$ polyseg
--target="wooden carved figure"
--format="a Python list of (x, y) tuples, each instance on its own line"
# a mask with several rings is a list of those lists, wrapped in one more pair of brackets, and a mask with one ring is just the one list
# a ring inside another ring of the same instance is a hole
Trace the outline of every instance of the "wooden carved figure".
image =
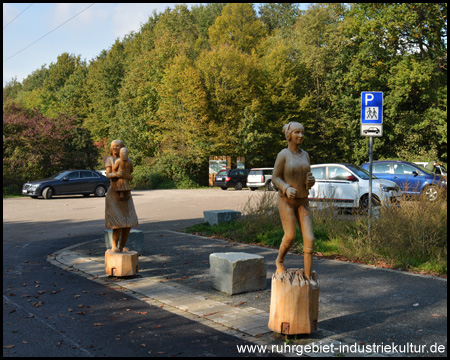
[[(113, 229), (113, 243), (111, 251), (116, 253), (130, 250), (125, 247), (131, 228), (138, 226), (138, 221), (134, 205), (133, 200), (130, 194), (126, 197), (121, 198), (118, 188), (121, 186), (119, 180), (123, 180), (124, 176), (128, 176), (127, 173), (129, 171), (115, 166), (116, 162), (120, 160), (120, 150), (125, 146), (121, 140), (115, 140), (111, 142), (110, 155), (105, 161), (106, 171), (106, 176), (111, 182), (105, 198), (105, 224), (108, 229)], [(132, 167), (131, 165), (130, 175), (131, 176)]]
[[(310, 170), (310, 159), (308, 153), (300, 147), (304, 138), (304, 126), (297, 122), (291, 122), (282, 128), (288, 142), (288, 147), (278, 154), (274, 167), (272, 182), (279, 190), (279, 211), (284, 233), (276, 262), (276, 272), (272, 278), (270, 314), (268, 327), (273, 331), (284, 334), (307, 334), (317, 330), (319, 285), (316, 273), (312, 271), (312, 256), (314, 248), (314, 237), (308, 199), (309, 189), (315, 185), (315, 179)], [(304, 269), (285, 269), (284, 262), (285, 257), (295, 240), (297, 222), (302, 230), (304, 257)]]

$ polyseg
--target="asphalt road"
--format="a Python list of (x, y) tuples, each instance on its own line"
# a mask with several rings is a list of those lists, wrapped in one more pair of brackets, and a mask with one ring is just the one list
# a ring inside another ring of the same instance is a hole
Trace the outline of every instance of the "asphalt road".
[[(238, 356), (236, 345), (245, 345), (244, 340), (146, 303), (108, 286), (87, 279), (63, 268), (54, 266), (47, 261), (47, 256), (78, 243), (88, 253), (93, 243), (101, 250), (104, 225), (104, 198), (74, 196), (47, 200), (24, 198), (4, 199), (3, 250), (3, 356), (10, 356)], [(334, 334), (358, 341), (358, 345), (369, 344), (396, 344), (426, 346), (427, 353), (411, 352), (407, 356), (446, 356), (447, 332), (447, 280), (319, 258), (313, 263), (321, 279), (319, 334)], [(240, 245), (212, 239), (202, 239), (181, 234), (168, 236), (166, 242), (160, 241), (165, 230), (179, 230), (195, 223), (203, 222), (203, 211), (224, 209), (239, 210), (252, 198), (263, 193), (258, 192), (212, 189), (197, 190), (169, 190), (132, 192), (140, 223), (138, 229), (152, 233), (160, 232), (157, 238), (150, 237), (151, 254), (167, 259), (163, 268), (156, 266), (152, 271), (160, 275), (171, 275), (175, 279), (190, 271), (207, 274), (209, 252), (214, 251), (239, 251)], [(234, 296), (227, 300), (252, 306), (267, 311), (269, 296), (269, 289), (257, 295), (250, 293)], [(269, 282), (274, 269), (276, 250), (247, 246), (244, 251), (258, 253), (266, 257)], [(186, 275), (185, 285), (209, 292), (209, 284)], [(290, 267), (301, 267), (301, 257), (289, 253), (285, 264)], [(442, 347), (439, 353), (429, 351), (431, 346)], [(283, 338), (276, 341), (283, 344)]]
[[(246, 344), (241, 340), (206, 326), (144, 303), (121, 293), (49, 264), (46, 259), (48, 255), (60, 249), (103, 236), (104, 224), (104, 198), (69, 196), (49, 200), (25, 198), (13, 198), (3, 199), (3, 356), (124, 356), (237, 356), (236, 345)], [(145, 230), (169, 229), (175, 230), (203, 221), (203, 210), (229, 209), (239, 210), (251, 194), (249, 190), (236, 191), (232, 190), (224, 191), (216, 188), (200, 190), (181, 190), (135, 191), (133, 197), (140, 224), (138, 229)]]

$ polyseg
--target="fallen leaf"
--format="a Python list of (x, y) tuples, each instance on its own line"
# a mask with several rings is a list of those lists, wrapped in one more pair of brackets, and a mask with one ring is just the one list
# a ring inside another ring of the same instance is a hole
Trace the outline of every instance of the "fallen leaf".
[(94, 323), (93, 326), (102, 326), (105, 324), (99, 323)]
[(146, 312), (136, 312), (136, 313), (144, 315), (148, 313)]
[(3, 348), (7, 349), (11, 349), (15, 347), (15, 345), (4, 345)]
[(215, 311), (217, 312), (213, 312), (204, 314), (202, 315), (204, 316), (207, 317), (205, 316), (210, 316), (217, 313), (219, 311)]
[(442, 317), (442, 315), (436, 314), (432, 314), (433, 317)]

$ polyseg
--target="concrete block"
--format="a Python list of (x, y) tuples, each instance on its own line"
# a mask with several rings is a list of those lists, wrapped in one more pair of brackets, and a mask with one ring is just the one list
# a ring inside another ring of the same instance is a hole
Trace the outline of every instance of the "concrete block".
[[(144, 244), (145, 246), (144, 239), (144, 235), (141, 230), (131, 229), (127, 242), (125, 246), (126, 247), (137, 252), (142, 255), (145, 251)], [(105, 245), (107, 250), (112, 248), (112, 243), (113, 245), (112, 239), (113, 229), (105, 229), (104, 232)]]
[(264, 290), (266, 287), (266, 262), (263, 256), (245, 253), (238, 252), (234, 253), (214, 253), (210, 254), (210, 275), (213, 288), (231, 295), (254, 291)]
[(241, 212), (233, 210), (213, 210), (211, 211), (204, 211), (204, 218), (205, 222), (207, 222), (211, 225), (217, 225), (221, 223), (226, 222), (240, 218), (241, 214)]

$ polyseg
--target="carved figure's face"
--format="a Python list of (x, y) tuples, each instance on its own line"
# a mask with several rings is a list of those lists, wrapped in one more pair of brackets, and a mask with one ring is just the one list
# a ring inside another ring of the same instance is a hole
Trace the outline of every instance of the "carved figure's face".
[(111, 145), (112, 152), (116, 158), (117, 157), (119, 156), (120, 149), (124, 146), (119, 142), (113, 141)]
[(303, 126), (297, 126), (291, 131), (290, 136), (290, 141), (292, 141), (297, 144), (301, 145), (304, 139), (304, 130)]
[(120, 158), (125, 161), (128, 160), (128, 149), (124, 147), (123, 146), (120, 150)]

